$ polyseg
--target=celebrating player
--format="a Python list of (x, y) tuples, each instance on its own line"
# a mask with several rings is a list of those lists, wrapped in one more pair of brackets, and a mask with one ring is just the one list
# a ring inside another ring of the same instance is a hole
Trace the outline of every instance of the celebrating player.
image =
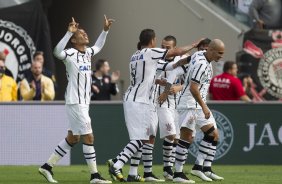
[[(157, 122), (157, 116), (155, 108), (152, 102), (152, 91), (154, 83), (155, 74), (159, 60), (187, 53), (191, 46), (182, 47), (166, 50), (168, 49), (155, 48), (156, 44), (156, 39), (154, 30), (150, 29), (145, 29), (140, 33), (138, 45), (140, 49), (134, 53), (129, 64), (130, 72), (130, 85), (124, 96), (124, 111), (126, 123), (130, 138), (130, 141), (119, 155), (118, 157), (112, 160), (109, 160), (109, 172), (120, 181), (124, 181), (125, 180), (120, 170), (124, 165), (144, 144), (148, 143), (149, 137), (152, 133), (156, 132), (152, 122)], [(149, 172), (144, 177), (148, 177), (153, 173)], [(169, 68), (166, 64), (163, 68), (165, 70)]]
[[(215, 120), (211, 112), (206, 104), (206, 97), (212, 76), (212, 70), (211, 61), (217, 62), (221, 59), (225, 49), (224, 43), (218, 39), (214, 39), (209, 45), (207, 51), (199, 51), (192, 55), (189, 69), (185, 81), (184, 87), (181, 96), (180, 94), (178, 109), (181, 109), (179, 116), (179, 123), (181, 127), (180, 132), (180, 139), (176, 149), (175, 172), (173, 181), (177, 182), (194, 183), (187, 178), (183, 172), (183, 165), (185, 162), (188, 149), (193, 140), (196, 131), (195, 128), (199, 129), (204, 133), (204, 137), (200, 144), (199, 150), (195, 164), (191, 171), (191, 174), (200, 177), (203, 181), (222, 180), (223, 178), (217, 175), (210, 169), (216, 152), (216, 147), (219, 136)], [(162, 104), (165, 101), (169, 93), (169, 90), (174, 78), (169, 78), (165, 91), (161, 94), (159, 99)], [(181, 74), (178, 67), (173, 72)]]
[[(97, 169), (96, 162), (96, 157), (95, 150), (93, 145), (94, 141), (91, 125), (91, 120), (89, 116), (89, 109), (91, 89), (91, 58), (103, 48), (108, 32), (114, 20), (112, 19), (108, 19), (105, 15), (104, 20), (104, 29), (97, 40), (94, 46), (90, 47), (86, 47), (89, 43), (88, 36), (84, 30), (78, 27), (78, 23), (72, 17), (72, 22), (69, 24), (67, 33), (65, 35), (57, 45), (54, 50), (54, 55), (59, 59), (63, 61), (66, 66), (66, 70), (68, 83), (65, 95), (66, 105), (66, 110), (69, 121), (69, 128), (67, 137), (60, 142), (46, 163), (39, 168), (39, 172), (51, 183), (57, 183), (57, 181), (53, 179), (53, 174), (52, 169), (63, 156), (67, 154), (75, 144), (79, 142), (81, 135), (83, 139), (83, 153), (90, 171), (91, 176), (90, 179), (90, 183), (111, 183), (100, 176)], [(64, 49), (69, 41), (70, 41), (73, 47), (65, 50)]]

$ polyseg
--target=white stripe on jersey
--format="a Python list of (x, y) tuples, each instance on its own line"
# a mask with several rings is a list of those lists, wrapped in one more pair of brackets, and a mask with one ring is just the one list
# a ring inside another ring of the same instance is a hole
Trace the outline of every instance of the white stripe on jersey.
[(136, 51), (132, 56), (129, 64), (130, 76), (130, 85), (124, 96), (124, 100), (127, 101), (131, 101), (149, 104), (149, 103), (153, 103), (150, 100), (152, 95), (153, 85), (154, 87), (155, 72), (157, 68), (158, 64), (158, 60), (163, 59), (164, 59), (167, 52), (167, 50), (166, 49), (154, 48), (144, 48), (144, 49)]
[[(167, 100), (162, 104), (160, 105), (158, 102), (158, 98), (161, 93), (163, 93), (163, 92), (165, 88), (164, 86), (156, 85), (153, 87), (155, 88), (154, 93), (154, 102), (157, 106), (162, 107), (175, 109), (176, 107), (177, 100), (179, 97), (180, 93), (173, 95), (169, 95)], [(161, 73), (159, 67), (156, 72), (157, 74), (157, 78), (162, 79), (160, 78), (166, 79), (171, 75), (172, 71), (162, 71), (163, 69), (163, 67), (161, 67)], [(165, 64), (164, 66), (166, 66), (169, 62), (175, 63), (181, 59), (183, 59), (183, 57), (177, 56), (170, 60), (164, 60)], [(180, 84), (182, 76), (178, 76), (174, 78), (174, 83), (172, 84)], [(188, 68), (185, 66), (181, 67), (182, 73), (186, 73)]]
[(211, 63), (208, 62), (204, 55), (205, 51), (198, 51), (191, 56), (191, 60), (189, 69), (187, 73), (185, 81), (183, 90), (179, 98), (178, 107), (178, 109), (183, 109), (192, 108), (201, 109), (201, 107), (196, 101), (190, 91), (190, 87), (191, 81), (195, 82), (200, 84), (199, 87), (200, 94), (204, 102), (206, 102), (206, 98), (210, 84), (211, 79), (213, 74), (212, 73), (212, 67)]
[(104, 45), (108, 32), (102, 31), (96, 42), (94, 46), (86, 48), (85, 52), (81, 52), (73, 48), (63, 50), (67, 44), (73, 33), (67, 32), (66, 34), (57, 45), (54, 50), (54, 55), (59, 59), (63, 61), (66, 67), (66, 72), (68, 83), (65, 95), (66, 104), (90, 104), (91, 88), (92, 81), (91, 72), (91, 58), (101, 50)]

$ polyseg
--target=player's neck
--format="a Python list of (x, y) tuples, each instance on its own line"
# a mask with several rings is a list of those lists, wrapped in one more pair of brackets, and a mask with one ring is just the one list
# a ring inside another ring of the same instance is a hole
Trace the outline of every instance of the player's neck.
[(74, 45), (74, 48), (80, 52), (85, 52), (86, 50), (86, 46), (84, 45)]
[(204, 55), (206, 59), (209, 63), (212, 61), (209, 56), (207, 52), (205, 52)]

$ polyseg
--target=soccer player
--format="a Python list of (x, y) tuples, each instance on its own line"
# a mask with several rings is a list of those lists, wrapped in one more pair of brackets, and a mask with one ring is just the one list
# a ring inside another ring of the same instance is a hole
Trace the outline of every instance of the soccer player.
[[(124, 165), (144, 144), (149, 143), (149, 138), (152, 132), (156, 132), (154, 129), (156, 128), (153, 122), (157, 122), (157, 116), (155, 107), (152, 102), (152, 91), (154, 84), (155, 75), (158, 63), (159, 60), (187, 53), (191, 46), (181, 47), (167, 50), (167, 49), (156, 48), (156, 38), (154, 30), (150, 29), (145, 29), (140, 33), (138, 46), (140, 50), (136, 51), (131, 58), (129, 65), (130, 73), (130, 85), (124, 96), (124, 112), (126, 124), (129, 133), (130, 141), (116, 158), (108, 162), (110, 174), (115, 177), (120, 181), (125, 181), (123, 176), (121, 170)], [(163, 66), (163, 70), (167, 70), (171, 67), (168, 64)], [(149, 172), (144, 177), (149, 177), (153, 173)], [(151, 152), (152, 147), (147, 146), (146, 149)], [(134, 178), (139, 176), (130, 176)]]
[[(131, 159), (131, 162), (129, 172), (129, 176), (126, 181), (135, 181), (132, 176), (138, 175), (137, 171), (141, 156), (142, 154), (142, 159), (144, 166), (144, 181), (149, 182), (163, 182), (164, 180), (160, 179), (153, 174), (152, 169), (153, 151), (157, 127), (159, 124), (160, 132), (160, 137), (164, 140), (163, 144), (164, 174), (165, 178), (171, 181), (173, 177), (173, 173), (171, 168), (173, 164), (172, 162), (173, 158), (172, 151), (173, 153), (173, 145), (174, 139), (178, 131), (178, 121), (176, 127), (175, 120), (177, 115), (175, 109), (176, 101), (177, 97), (176, 94), (183, 88), (179, 84), (177, 79), (177, 85), (174, 85), (171, 90), (172, 94), (168, 97), (170, 97), (165, 104), (160, 105), (157, 100), (159, 95), (163, 90), (163, 86), (159, 85), (158, 82), (162, 82), (167, 75), (169, 75), (169, 71), (162, 71), (163, 65), (159, 64), (158, 66), (162, 68), (157, 69), (156, 74), (156, 78), (153, 93), (153, 102), (156, 107), (159, 122), (158, 124), (157, 118), (154, 124), (156, 127), (150, 136), (149, 143), (144, 144), (141, 150), (136, 153)], [(172, 49), (176, 48), (176, 39), (174, 36), (168, 35), (162, 41), (161, 47), (164, 49)], [(182, 57), (178, 56), (167, 58), (162, 62), (166, 63), (170, 63), (178, 61)], [(142, 181), (142, 178), (139, 178), (139, 181)], [(193, 49), (193, 46), (190, 47)]]
[[(184, 87), (179, 99), (178, 109), (182, 110), (179, 115), (180, 133), (180, 138), (176, 149), (175, 172), (173, 181), (175, 182), (194, 183), (194, 181), (188, 179), (183, 172), (183, 165), (184, 165), (189, 147), (193, 140), (196, 131), (195, 128), (199, 129), (204, 133), (204, 137), (200, 144), (199, 150), (195, 164), (191, 170), (191, 174), (197, 176), (205, 181), (219, 180), (223, 180), (223, 178), (217, 175), (210, 169), (216, 152), (216, 147), (219, 136), (215, 120), (206, 103), (206, 97), (212, 76), (212, 70), (211, 61), (218, 62), (223, 56), (225, 48), (224, 43), (218, 39), (214, 39), (209, 45), (207, 51), (199, 51), (195, 53), (189, 58), (191, 62), (185, 81)], [(173, 77), (169, 78), (164, 92), (159, 96), (160, 103), (163, 103), (166, 99), (169, 93), (170, 88), (173, 81)], [(178, 67), (172, 71), (179, 74), (181, 74)]]
[[(72, 17), (72, 22), (69, 24), (67, 33), (57, 45), (54, 50), (54, 55), (59, 59), (63, 61), (66, 66), (66, 68), (68, 83), (65, 96), (66, 104), (66, 110), (69, 121), (69, 128), (67, 137), (60, 142), (46, 163), (39, 168), (39, 173), (43, 175), (50, 183), (57, 183), (57, 181), (53, 179), (53, 174), (52, 169), (64, 155), (66, 155), (76, 143), (78, 143), (81, 136), (83, 139), (83, 152), (91, 175), (90, 179), (90, 183), (111, 183), (100, 176), (97, 169), (96, 162), (96, 157), (95, 150), (93, 145), (94, 141), (91, 125), (91, 120), (89, 116), (89, 108), (91, 89), (91, 58), (103, 48), (109, 29), (113, 22), (113, 19), (108, 19), (105, 15), (104, 25), (104, 29), (97, 40), (94, 46), (90, 47), (86, 47), (89, 43), (88, 36), (84, 30), (78, 27), (78, 23)], [(64, 49), (69, 41), (70, 41), (73, 47), (74, 48)]]

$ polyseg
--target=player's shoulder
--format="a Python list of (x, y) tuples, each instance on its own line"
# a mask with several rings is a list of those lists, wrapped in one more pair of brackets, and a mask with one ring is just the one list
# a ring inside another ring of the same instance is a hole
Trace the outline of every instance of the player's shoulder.
[(87, 47), (86, 50), (86, 52), (92, 55), (94, 54), (94, 49), (91, 47)]
[(71, 56), (77, 53), (78, 51), (76, 49), (72, 48), (68, 48), (64, 50), (68, 56)]

